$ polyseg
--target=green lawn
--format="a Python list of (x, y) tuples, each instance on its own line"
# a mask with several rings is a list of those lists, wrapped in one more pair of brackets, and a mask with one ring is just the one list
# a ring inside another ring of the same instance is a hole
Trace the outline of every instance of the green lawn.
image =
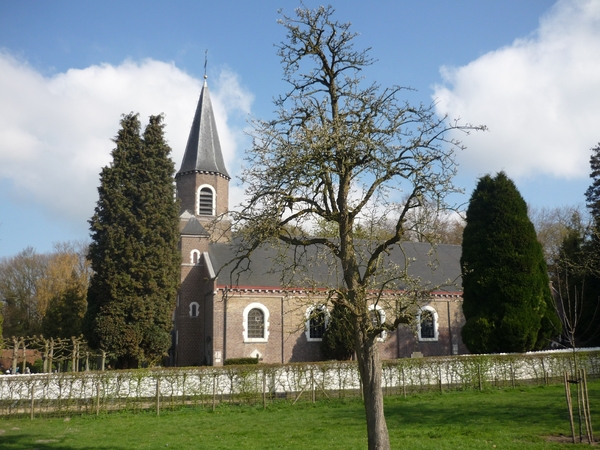
[[(366, 449), (366, 431), (362, 404), (356, 400), (330, 400), (314, 404), (281, 402), (269, 405), (268, 410), (246, 406), (223, 406), (214, 411), (199, 408), (162, 411), (159, 418), (153, 412), (119, 413), (62, 418), (0, 419), (0, 449), (151, 449), (166, 448), (189, 449)], [(572, 444), (558, 442), (561, 435), (569, 435), (570, 430), (562, 385), (499, 390), (436, 393), (386, 398), (386, 414), (393, 448), (416, 449), (550, 449), (573, 448)], [(592, 416), (600, 436), (600, 381), (589, 383)]]

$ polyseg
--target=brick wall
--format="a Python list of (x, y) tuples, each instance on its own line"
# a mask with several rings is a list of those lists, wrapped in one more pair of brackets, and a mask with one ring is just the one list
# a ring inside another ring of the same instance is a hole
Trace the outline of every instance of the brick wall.
[[(209, 275), (204, 261), (201, 257), (196, 264), (185, 262), (181, 265), (181, 280), (174, 320), (174, 327), (176, 334), (176, 341), (175, 364), (179, 366), (199, 365), (211, 363), (212, 325), (213, 316), (212, 309), (214, 282), (209, 279)], [(194, 301), (197, 305), (197, 316), (190, 315), (191, 310), (190, 306)]]
[(192, 214), (197, 214), (198, 196), (198, 191), (201, 185), (210, 185), (215, 191), (216, 216), (226, 214), (229, 209), (229, 198), (228, 194), (229, 180), (218, 174), (200, 173), (194, 172), (180, 175), (176, 178), (177, 190), (177, 195), (180, 200), (180, 214), (187, 210)]
[[(319, 341), (313, 342), (307, 340), (305, 331), (306, 311), (312, 304), (304, 297), (289, 297), (276, 292), (253, 290), (227, 292), (219, 288), (212, 302), (211, 312), (214, 308), (213, 327), (211, 338), (213, 359), (217, 354), (219, 361), (214, 358), (213, 365), (220, 365), (228, 358), (252, 357), (259, 353), (263, 363), (281, 363), (311, 361), (318, 361), (322, 359)], [(464, 322), (460, 306), (460, 298), (451, 297), (447, 299), (436, 299), (429, 304), (435, 309), (438, 315), (438, 339), (434, 342), (419, 342), (412, 327), (402, 325), (395, 331), (390, 333), (379, 343), (382, 359), (392, 359), (402, 357), (409, 357), (415, 352), (419, 352), (426, 356), (436, 356), (468, 353), (460, 337), (460, 329)], [(266, 342), (249, 342), (244, 340), (244, 310), (252, 303), (263, 305), (268, 312), (267, 327), (268, 337)]]

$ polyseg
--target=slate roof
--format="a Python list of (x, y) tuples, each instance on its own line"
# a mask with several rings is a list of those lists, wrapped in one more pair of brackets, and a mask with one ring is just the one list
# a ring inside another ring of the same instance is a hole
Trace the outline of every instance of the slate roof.
[(200, 96), (185, 151), (181, 167), (176, 176), (190, 172), (216, 173), (230, 179), (224, 163), (222, 152), (207, 84), (205, 80)]
[(196, 217), (192, 216), (187, 222), (183, 229), (182, 229), (180, 234), (185, 235), (194, 235), (209, 236), (209, 234)]
[[(408, 272), (411, 277), (419, 278), (425, 288), (436, 287), (435, 291), (454, 293), (462, 291), (460, 266), (461, 246), (441, 244), (434, 247), (427, 243), (406, 242), (402, 244), (402, 250), (398, 247), (394, 248), (386, 258), (401, 267), (405, 267), (405, 261), (409, 261)], [(287, 265), (281, 261), (276, 248), (266, 245), (258, 249), (253, 253), (248, 271), (232, 273), (233, 265), (226, 264), (234, 258), (235, 244), (212, 243), (209, 248), (209, 254), (213, 267), (217, 272), (222, 268), (217, 281), (220, 286), (226, 285), (241, 288), (252, 288), (281, 289), (281, 272), (278, 268)], [(315, 280), (318, 285), (331, 287), (339, 284), (339, 274), (321, 259), (321, 263), (315, 263), (318, 258), (311, 263), (309, 278)], [(299, 269), (294, 279), (294, 288), (308, 288), (305, 281), (307, 276)], [(293, 251), (289, 249), (287, 255), (282, 258), (291, 261)]]

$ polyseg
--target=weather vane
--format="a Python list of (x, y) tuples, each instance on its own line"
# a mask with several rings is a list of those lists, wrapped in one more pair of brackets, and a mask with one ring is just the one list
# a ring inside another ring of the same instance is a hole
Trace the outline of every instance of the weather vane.
[(208, 51), (206, 48), (205, 52), (205, 56), (204, 69), (204, 79), (207, 79), (206, 69), (207, 67), (207, 55)]

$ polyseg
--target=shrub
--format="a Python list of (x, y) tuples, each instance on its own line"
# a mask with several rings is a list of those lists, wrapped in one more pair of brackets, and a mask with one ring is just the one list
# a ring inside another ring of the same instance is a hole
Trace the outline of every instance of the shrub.
[(247, 365), (258, 364), (259, 360), (257, 356), (257, 358), (247, 357), (244, 357), (240, 358), (230, 358), (225, 360), (224, 363), (225, 366), (232, 365)]

